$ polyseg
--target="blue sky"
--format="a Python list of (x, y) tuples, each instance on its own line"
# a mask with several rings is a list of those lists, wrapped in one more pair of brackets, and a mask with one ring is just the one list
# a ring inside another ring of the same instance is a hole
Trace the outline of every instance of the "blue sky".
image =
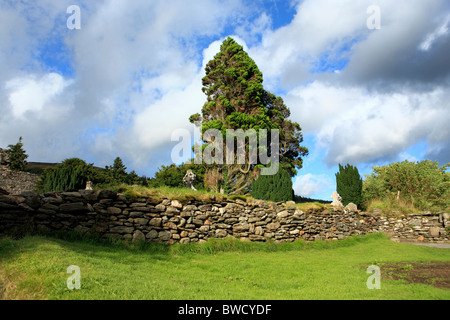
[[(176, 129), (194, 130), (188, 121), (189, 115), (200, 111), (206, 97), (201, 91), (201, 79), (204, 75), (204, 66), (218, 51), (222, 41), (230, 35), (242, 45), (263, 72), (265, 88), (282, 97), (291, 111), (291, 119), (301, 124), (305, 145), (311, 151), (294, 181), (296, 194), (328, 200), (335, 189), (335, 176), (339, 163), (357, 165), (361, 175), (370, 174), (373, 167), (400, 161), (437, 160), (442, 166), (450, 161), (450, 58), (450, 4), (444, 0), (355, 1), (314, 0), (292, 1), (263, 0), (133, 1), (110, 0), (82, 1), (62, 0), (14, 1), (4, 0), (0, 5), (0, 148), (15, 143), (22, 136), (30, 161), (57, 162), (70, 157), (80, 157), (99, 166), (111, 165), (117, 155), (123, 159), (129, 170), (151, 177), (160, 166), (171, 164), (171, 151), (176, 144), (170, 137)], [(70, 15), (65, 12), (70, 5), (80, 6), (81, 30), (68, 30), (66, 22)], [(380, 9), (380, 29), (369, 29), (366, 21), (372, 17), (367, 10), (373, 4)]]

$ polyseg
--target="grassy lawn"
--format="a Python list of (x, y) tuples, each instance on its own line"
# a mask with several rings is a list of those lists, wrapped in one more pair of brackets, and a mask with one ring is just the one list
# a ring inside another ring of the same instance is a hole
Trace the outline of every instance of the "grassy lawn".
[[(133, 246), (120, 243), (104, 243), (87, 239), (66, 240), (39, 236), (30, 236), (17, 240), (6, 238), (0, 239), (0, 299), (116, 299), (201, 300), (205, 299), (218, 300), (226, 299), (235, 300), (271, 299), (275, 300), (330, 299), (450, 299), (450, 290), (437, 288), (431, 285), (414, 283), (383, 277), (383, 265), (401, 262), (435, 261), (450, 262), (450, 250), (391, 242), (385, 235), (373, 234), (334, 242), (316, 242), (308, 244), (302, 241), (279, 245), (271, 243), (244, 243), (237, 240), (213, 240), (201, 245), (177, 245), (171, 246), (142, 244)], [(382, 277), (380, 290), (369, 290), (366, 286), (367, 277), (366, 268), (371, 265), (380, 265)], [(81, 273), (81, 289), (70, 291), (66, 283), (69, 276), (66, 271), (70, 265), (79, 266)]]

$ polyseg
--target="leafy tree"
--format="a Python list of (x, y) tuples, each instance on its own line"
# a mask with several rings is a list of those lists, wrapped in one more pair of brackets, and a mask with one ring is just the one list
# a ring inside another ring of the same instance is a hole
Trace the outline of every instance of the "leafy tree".
[(172, 164), (168, 166), (161, 166), (155, 174), (155, 178), (151, 179), (149, 182), (149, 187), (154, 187), (167, 186), (177, 188), (181, 188), (185, 187), (183, 180), (186, 173), (189, 169), (193, 171), (196, 175), (196, 179), (194, 182), (194, 187), (198, 190), (204, 189), (204, 184), (205, 166), (188, 163), (183, 164), (179, 165)]
[(339, 171), (336, 175), (337, 192), (342, 198), (342, 202), (344, 206), (351, 202), (359, 206), (362, 202), (362, 190), (363, 182), (360, 176), (357, 168), (353, 166), (348, 164), (344, 167), (339, 163)]
[(257, 199), (273, 201), (276, 202), (293, 200), (293, 196), (292, 181), (289, 175), (286, 170), (281, 169), (274, 175), (260, 175), (257, 180), (253, 182), (252, 187), (251, 196)]
[(92, 180), (92, 178), (95, 174), (93, 170), (93, 164), (87, 164), (84, 160), (77, 158), (71, 158), (65, 160), (59, 164), (58, 164), (56, 168), (49, 168), (45, 169), (40, 181), (38, 184), (38, 188), (45, 192), (60, 191), (73, 191), (85, 188), (87, 181)]
[(19, 137), (19, 142), (14, 145), (9, 145), (8, 148), (9, 157), (11, 170), (16, 171), (25, 171), (26, 166), (27, 164), (26, 160), (28, 156), (23, 148), (22, 137)]
[(131, 185), (148, 185), (147, 178), (138, 176), (135, 171), (126, 174), (126, 168), (121, 160), (118, 156), (114, 162), (113, 166), (106, 166), (105, 169), (95, 168), (93, 164), (87, 164), (84, 160), (77, 158), (73, 158), (67, 159), (62, 162), (55, 168), (49, 168), (45, 169), (38, 184), (38, 190), (43, 192), (60, 191), (70, 191), (84, 189), (87, 181), (92, 181), (94, 185), (106, 187), (109, 185), (114, 185), (123, 183)]
[(380, 167), (373, 167), (373, 173), (365, 177), (363, 192), (366, 201), (376, 199), (383, 199), (387, 197), (396, 197), (400, 191), (400, 198), (413, 203), (421, 209), (429, 209), (430, 206), (445, 207), (450, 206), (450, 173), (446, 171), (450, 168), (450, 163), (441, 167), (436, 161), (424, 160), (426, 161), (411, 162), (407, 161), (392, 163), (386, 166)]
[[(205, 69), (206, 75), (202, 80), (203, 86), (202, 91), (208, 96), (200, 114), (194, 114), (188, 119), (193, 123), (201, 123), (201, 128), (202, 135), (209, 129), (215, 129), (221, 132), (223, 139), (223, 153), (222, 164), (210, 165), (206, 171), (217, 171), (227, 178), (217, 182), (219, 184), (226, 180), (226, 187), (230, 190), (230, 194), (244, 194), (248, 192), (252, 183), (259, 176), (259, 169), (264, 165), (260, 160), (257, 164), (249, 162), (249, 155), (251, 151), (249, 140), (245, 139), (241, 150), (245, 150), (245, 159), (244, 163), (237, 161), (237, 144), (235, 144), (233, 164), (226, 164), (227, 155), (231, 159), (231, 154), (226, 154), (226, 129), (245, 130), (254, 129), (259, 140), (259, 129), (269, 130), (274, 129), (279, 129), (280, 148), (276, 150), (268, 142), (267, 151), (268, 156), (279, 155), (280, 163), (292, 178), (302, 166), (302, 158), (308, 154), (308, 149), (299, 145), (303, 142), (300, 125), (289, 120), (290, 112), (283, 100), (263, 89), (263, 76), (256, 64), (241, 47), (231, 38), (227, 38), (222, 44), (219, 52), (207, 65)], [(203, 135), (203, 141), (202, 152), (214, 143), (209, 137)], [(264, 146), (259, 145), (258, 150), (264, 149)], [(270, 142), (270, 133), (268, 138)]]

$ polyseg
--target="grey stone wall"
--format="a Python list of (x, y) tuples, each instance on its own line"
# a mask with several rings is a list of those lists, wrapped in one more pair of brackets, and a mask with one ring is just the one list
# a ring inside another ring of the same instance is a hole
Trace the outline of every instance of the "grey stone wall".
[(4, 149), (0, 149), (0, 193), (7, 193), (17, 195), (23, 192), (34, 191), (36, 187), (36, 184), (40, 177), (37, 175), (25, 172), (14, 172), (9, 169), (10, 164), (8, 151)]
[(232, 236), (245, 241), (265, 241), (269, 238), (277, 242), (286, 242), (301, 239), (312, 241), (321, 239), (328, 240), (340, 240), (352, 235), (376, 232), (385, 232), (400, 238), (406, 236), (412, 239), (426, 241), (444, 241), (449, 239), (445, 227), (449, 225), (448, 214), (409, 217), (401, 221), (397, 221), (358, 211), (346, 212), (338, 208), (326, 208), (315, 210), (302, 211), (282, 203), (277, 204), (260, 201), (249, 203), (240, 200), (232, 201), (200, 201), (196, 200), (184, 201), (148, 198), (128, 199), (124, 196), (115, 192), (105, 190), (96, 193), (84, 191), (77, 192), (49, 193), (44, 195), (28, 192), (17, 196), (7, 195), (0, 195), (0, 234), (15, 228), (26, 230), (42, 229), (47, 230), (73, 230), (81, 232), (92, 232), (100, 234), (104, 237), (112, 237), (126, 240), (143, 241), (172, 244), (177, 243), (203, 242), (210, 238), (221, 238)]
[(2, 189), (10, 194), (17, 195), (23, 193), (23, 192), (34, 191), (36, 187), (36, 184), (39, 179), (39, 175), (37, 175), (25, 172), (16, 172), (12, 171), (5, 167), (0, 168), (0, 189)]

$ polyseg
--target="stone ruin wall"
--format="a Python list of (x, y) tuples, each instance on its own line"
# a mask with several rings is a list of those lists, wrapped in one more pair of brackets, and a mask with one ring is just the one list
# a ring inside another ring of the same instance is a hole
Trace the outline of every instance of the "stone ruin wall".
[(191, 200), (187, 201), (147, 198), (129, 199), (115, 192), (105, 190), (98, 192), (86, 191), (39, 194), (27, 192), (18, 196), (0, 195), (0, 235), (13, 229), (26, 230), (68, 230), (97, 233), (103, 236), (135, 241), (144, 241), (169, 244), (203, 242), (210, 238), (221, 238), (232, 236), (245, 241), (265, 241), (269, 238), (277, 242), (287, 242), (302, 239), (307, 241), (322, 240), (339, 240), (351, 236), (379, 232), (385, 232), (393, 238), (428, 242), (450, 240), (447, 231), (450, 226), (449, 213), (432, 214), (428, 213), (400, 218), (386, 218), (373, 213), (355, 211), (347, 212), (340, 208), (330, 207), (309, 210), (304, 212), (284, 203), (271, 203), (260, 201), (249, 203), (239, 200), (218, 201), (213, 197), (208, 201)]
[(38, 181), (40, 176), (26, 172), (19, 172), (11, 171), (10, 168), (9, 156), (8, 151), (4, 149), (0, 149), (0, 193), (6, 193), (16, 195), (26, 192), (35, 190), (37, 181)]

